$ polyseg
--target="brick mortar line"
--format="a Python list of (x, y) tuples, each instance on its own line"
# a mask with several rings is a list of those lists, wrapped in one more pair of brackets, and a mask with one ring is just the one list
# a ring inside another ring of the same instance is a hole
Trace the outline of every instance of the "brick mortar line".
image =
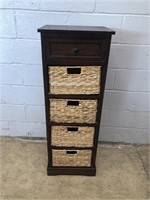
[[(108, 72), (110, 70), (114, 71), (118, 70), (116, 71), (124, 71), (122, 70), (131, 71), (145, 71), (148, 72), (146, 71), (150, 72), (150, 71), (149, 67), (148, 69), (144, 69), (136, 68), (135, 69), (129, 68), (113, 68), (108, 66)], [(39, 65), (37, 66), (41, 67), (41, 64), (31, 64), (29, 63), (30, 64), (24, 63), (0, 63), (0, 68), (6, 68), (2, 65), (18, 65), (18, 67), (22, 67), (25, 66), (26, 67), (32, 66), (36, 66)], [(23, 85), (26, 86), (34, 86), (43, 87), (43, 85)], [(1, 85), (16, 85), (16, 86), (21, 84), (0, 84)], [(22, 65), (23, 65), (23, 66), (19, 66)], [(42, 68), (38, 68), (40, 69)], [(112, 90), (111, 88), (110, 90)]]
[(44, 86), (42, 85), (32, 85), (18, 84), (14, 84), (8, 83), (10, 84), (0, 84), (0, 86), (5, 87), (13, 87), (14, 88), (19, 87), (17, 88), (22, 87), (29, 87), (38, 88), (42, 88), (43, 90)]
[(134, 68), (136, 69), (126, 68), (112, 68), (108, 67), (108, 69), (112, 70), (116, 70), (121, 71), (121, 70), (134, 71), (149, 71), (150, 73), (150, 69), (138, 69)]
[(18, 104), (4, 103), (0, 103), (0, 106), (20, 106), (18, 107), (22, 106), (20, 107), (27, 106), (33, 106), (40, 107), (44, 107), (44, 104), (39, 105), (35, 104), (24, 104), (26, 103), (22, 104)]
[[(44, 107), (44, 103), (43, 105), (29, 104), (18, 104), (4, 103), (0, 103), (0, 106), (20, 106), (18, 107), (28, 106), (43, 107)], [(148, 110), (144, 111), (138, 110), (140, 111), (135, 110), (123, 109), (110, 109), (106, 108), (103, 110), (116, 111), (123, 111), (121, 112), (125, 111), (139, 113), (137, 112), (142, 113), (144, 112), (145, 113), (150, 113), (150, 111), (146, 111)], [(0, 121), (4, 121), (2, 120), (0, 120)]]
[[(28, 87), (39, 88), (43, 89), (43, 85), (33, 85), (19, 84), (13, 84), (10, 83), (6, 84), (0, 84), (0, 87), (4, 88), (5, 87), (10, 87), (17, 88), (24, 87), (24, 88)], [(144, 90), (146, 91), (138, 90), (139, 91), (133, 90), (128, 89), (130, 90), (124, 90), (113, 88), (111, 89), (105, 89), (105, 91), (109, 91), (113, 92), (111, 91), (115, 92), (117, 91), (121, 92), (119, 91), (124, 92), (129, 92), (136, 93), (134, 92), (145, 93), (150, 93), (150, 90)], [(137, 70), (132, 70), (135, 71)], [(149, 70), (144, 70), (147, 71)], [(115, 80), (114, 83), (115, 85)]]
[[(32, 40), (30, 41), (36, 41), (40, 42), (40, 39), (32, 38), (23, 38), (16, 36), (18, 37), (12, 37), (14, 38), (9, 37), (11, 38), (7, 37), (0, 37), (1, 40), (30, 40), (28, 41)], [(37, 33), (38, 35), (38, 32)]]
[[(115, 71), (115, 74), (113, 82), (113, 86), (112, 90), (115, 90), (115, 84), (117, 75), (117, 71), (119, 71), (117, 68)], [(108, 69), (109, 69), (109, 68), (108, 67)], [(106, 80), (107, 82), (107, 79)]]
[(129, 68), (131, 69), (125, 68), (112, 68), (108, 67), (108, 70), (115, 70), (120, 71), (124, 70), (131, 71), (150, 71), (150, 69), (135, 69)]
[(94, 13), (95, 13), (97, 2), (96, 0), (94, 2), (93, 14)]
[(139, 91), (125, 90), (119, 90), (115, 89), (109, 90), (111, 89), (105, 89), (105, 92), (117, 92), (130, 93), (146, 93), (147, 94), (148, 93), (149, 95), (150, 91)]
[[(0, 102), (1, 107), (2, 105), (5, 106), (36, 106), (40, 107), (38, 106), (42, 107), (45, 105), (43, 104), (38, 104), (40, 105), (34, 104), (30, 104), (22, 103), (18, 104), (12, 103), (5, 103), (1, 102), (3, 103)], [(104, 109), (107, 110), (112, 110), (113, 112), (113, 110), (117, 111), (117, 110), (121, 111), (125, 111), (138, 112), (148, 112), (149, 114), (150, 111), (140, 111), (142, 110), (137, 111), (125, 109), (119, 110), (121, 109)]]
[(111, 46), (135, 46), (133, 47), (142, 46), (146, 46), (144, 47), (149, 46), (150, 46), (150, 44), (145, 44), (131, 43), (126, 43), (116, 42), (112, 42)]
[[(22, 65), (27, 67), (27, 66), (33, 66), (36, 67), (38, 65), (38, 67), (41, 67), (39, 69), (42, 69), (42, 64), (30, 64), (30, 63), (29, 64), (26, 64), (26, 63), (13, 64), (13, 63), (5, 63), (5, 64), (11, 64), (11, 65)], [(22, 68), (22, 66), (17, 66)], [(0, 68), (2, 68), (2, 66), (0, 66)], [(26, 65), (28, 65), (26, 66)], [(1, 63), (0, 63), (1, 64)], [(111, 68), (110, 69), (111, 69)]]
[[(150, 46), (150, 44), (145, 43), (141, 44), (143, 43), (131, 43), (117, 42), (113, 42), (112, 41), (111, 46), (115, 45), (114, 46), (124, 45), (129, 46), (127, 45), (132, 46)], [(40, 42), (40, 39), (36, 38), (25, 38), (17, 36), (18, 37), (11, 37), (13, 38), (9, 37), (0, 37), (1, 40), (19, 40), (17, 41), (23, 40), (21, 41), (27, 40), (36, 41)], [(67, 24), (68, 26), (70, 25), (68, 24)], [(94, 27), (96, 26), (91, 26)], [(75, 24), (74, 26), (76, 26)]]
[(14, 25), (15, 33), (16, 37), (13, 39), (17, 38), (18, 31), (17, 30), (17, 21), (16, 12), (17, 11), (13, 10), (14, 14)]
[[(148, 47), (146, 46), (150, 47), (150, 44), (144, 43), (143, 44), (139, 43), (129, 43), (117, 42), (113, 42), (112, 41), (111, 46), (132, 46), (136, 47), (141, 46)], [(9, 37), (0, 37), (0, 40), (5, 40), (3, 41), (8, 40), (6, 41), (11, 40), (15, 40), (22, 41), (26, 40), (31, 41), (36, 41), (40, 42), (40, 39), (34, 38), (26, 38), (20, 37), (16, 36), (18, 37), (11, 37), (13, 38)], [(67, 24), (68, 26), (70, 25), (68, 24)]]
[[(127, 90), (115, 89), (115, 88), (111, 90), (112, 91), (115, 92), (113, 91), (117, 92), (115, 91), (120, 92), (127, 92), (138, 93), (136, 92), (143, 93), (150, 93), (150, 90), (145, 91), (141, 91), (137, 90), (139, 91), (131, 90)], [(106, 91), (110, 91), (110, 88), (109, 90)]]
[(65, 24), (68, 25), (69, 19), (69, 15), (67, 13), (66, 17)]
[(61, 11), (57, 10), (59, 11), (55, 10), (45, 10), (38, 8), (40, 9), (32, 9), (16, 8), (0, 8), (0, 10), (14, 10), (19, 11), (34, 12), (39, 12), (52, 13), (65, 14), (63, 13), (70, 14), (89, 14), (104, 15), (113, 15), (122, 16), (120, 15), (129, 16), (133, 16), (142, 17), (142, 16), (146, 17), (150, 17), (150, 14), (149, 13), (145, 14), (141, 13), (143, 14), (137, 13), (118, 13), (112, 12), (114, 13), (104, 12), (96, 12), (94, 11), (93, 13), (93, 10), (89, 11), (77, 11), (79, 10), (75, 11), (68, 11), (64, 10), (66, 11), (59, 10)]
[[(115, 109), (103, 109), (103, 111), (110, 111), (119, 112), (117, 111), (123, 112), (136, 113), (139, 114), (137, 113), (141, 114), (140, 113), (150, 114), (150, 111), (136, 111), (124, 109), (125, 110)], [(40, 105), (30, 104), (12, 104), (0, 103), (0, 106), (6, 105), (7, 106), (20, 106), (18, 107), (23, 106), (31, 106), (44, 107), (44, 105)], [(9, 121), (7, 120), (0, 120), (1, 121)], [(137, 128), (140, 129), (144, 129), (142, 128)], [(105, 127), (104, 125), (103, 127)], [(147, 131), (147, 128), (146, 129)]]
[(0, 122), (4, 122), (13, 123), (17, 123), (15, 122), (20, 123), (29, 123), (30, 124), (31, 123), (45, 125), (46, 127), (45, 120), (44, 122), (40, 122), (32, 121), (34, 122), (30, 121), (23, 121), (13, 120), (15, 121), (7, 120), (0, 120)]

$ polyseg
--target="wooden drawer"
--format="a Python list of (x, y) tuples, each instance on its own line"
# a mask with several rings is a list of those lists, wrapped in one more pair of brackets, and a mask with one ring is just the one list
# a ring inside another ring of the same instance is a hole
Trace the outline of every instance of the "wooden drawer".
[(91, 161), (92, 151), (90, 150), (54, 150), (53, 148), (52, 153), (52, 166), (80, 166), (78, 167), (83, 166), (91, 166)]
[(96, 122), (97, 104), (97, 100), (83, 100), (65, 99), (50, 99), (50, 119), (52, 122), (65, 123), (94, 123)]
[(60, 42), (54, 43), (55, 42), (51, 43), (51, 55), (54, 56), (100, 56), (100, 45), (98, 44), (82, 43), (74, 43), (76, 42), (70, 43), (62, 43)]
[(94, 128), (95, 127), (86, 127), (68, 126), (70, 127), (64, 126), (52, 126), (51, 129), (51, 144), (54, 146), (62, 146), (87, 147), (91, 147), (93, 146)]
[(99, 60), (103, 60), (106, 52), (106, 46), (108, 42), (108, 40), (104, 39), (98, 39), (94, 40), (86, 39), (69, 39), (64, 38), (58, 39), (52, 38), (54, 39), (47, 39), (47, 58), (62, 57), (71, 57), (77, 59), (75, 58), (84, 57), (86, 60), (89, 56), (89, 58), (98, 58)]
[(101, 77), (100, 69), (101, 71), (100, 66), (60, 66), (50, 66), (49, 69), (49, 86), (51, 94), (99, 94), (100, 92), (100, 75)]

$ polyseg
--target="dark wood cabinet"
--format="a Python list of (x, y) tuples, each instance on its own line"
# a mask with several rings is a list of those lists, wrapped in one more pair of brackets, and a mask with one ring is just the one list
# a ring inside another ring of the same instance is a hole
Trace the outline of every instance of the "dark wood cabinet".
[(47, 140), (48, 160), (47, 175), (88, 175), (93, 176), (96, 172), (96, 166), (95, 166), (99, 132), (100, 123), (103, 99), (107, 68), (110, 47), (111, 37), (115, 32), (105, 27), (88, 27), (66, 26), (53, 26), (47, 25), (38, 29), (41, 34), (42, 55), (45, 98), (46, 124), (47, 130)]

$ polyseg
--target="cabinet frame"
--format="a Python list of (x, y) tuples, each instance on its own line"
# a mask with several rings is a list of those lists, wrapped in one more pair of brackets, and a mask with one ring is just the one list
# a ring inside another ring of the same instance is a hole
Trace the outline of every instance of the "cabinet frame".
[[(62, 175), (60, 174), (67, 175), (85, 175), (94, 176), (96, 172), (96, 166), (95, 166), (97, 150), (100, 124), (102, 111), (104, 93), (106, 78), (108, 62), (111, 40), (111, 36), (116, 32), (107, 30), (107, 27), (105, 32), (100, 31), (96, 32), (87, 31), (79, 32), (78, 31), (54, 30), (41, 28), (37, 30), (41, 33), (41, 41), (42, 53), (43, 75), (44, 86), (45, 106), (46, 122), (47, 144), (48, 159), (47, 174), (50, 175)], [(88, 95), (73, 95), (65, 94), (55, 95), (49, 93), (49, 82), (48, 67), (51, 66), (65, 66), (101, 66), (101, 90), (100, 94)], [(51, 122), (49, 118), (50, 109), (49, 102), (50, 98), (57, 99), (97, 99), (98, 102), (96, 118), (96, 122), (92, 124), (81, 123), (59, 123)], [(47, 42), (54, 39), (56, 40), (60, 37), (62, 42), (64, 37), (64, 41), (66, 42), (68, 38), (72, 40), (77, 39), (81, 39), (79, 40), (85, 39), (90, 42), (94, 39), (105, 39), (105, 45), (106, 43), (105, 50), (104, 59), (102, 60), (98, 58), (89, 56), (83, 57), (76, 57), (65, 56), (57, 57), (51, 56), (53, 57), (47, 57)], [(90, 126), (95, 127), (95, 132), (94, 136), (93, 147), (57, 147), (51, 145), (51, 126)], [(52, 149), (92, 149), (91, 167), (52, 167)]]

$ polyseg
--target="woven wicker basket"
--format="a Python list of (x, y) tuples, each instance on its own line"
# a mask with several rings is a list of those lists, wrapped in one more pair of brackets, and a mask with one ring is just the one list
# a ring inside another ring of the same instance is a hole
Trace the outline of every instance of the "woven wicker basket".
[(55, 166), (90, 166), (91, 164), (91, 150), (52, 150), (52, 165)]
[(97, 105), (97, 100), (81, 100), (63, 99), (50, 99), (50, 120), (54, 122), (71, 123), (95, 123), (96, 119)]
[(95, 127), (75, 127), (57, 126), (53, 126), (51, 127), (52, 141), (52, 145), (55, 146), (68, 146), (85, 147), (91, 147), (93, 146), (94, 128)]
[(100, 92), (100, 67), (98, 66), (82, 66), (74, 67), (76, 66), (70, 67), (61, 66), (63, 67), (54, 66), (56, 67), (52, 66), (50, 67), (49, 68), (49, 76), (50, 92), (53, 94), (99, 94)]

